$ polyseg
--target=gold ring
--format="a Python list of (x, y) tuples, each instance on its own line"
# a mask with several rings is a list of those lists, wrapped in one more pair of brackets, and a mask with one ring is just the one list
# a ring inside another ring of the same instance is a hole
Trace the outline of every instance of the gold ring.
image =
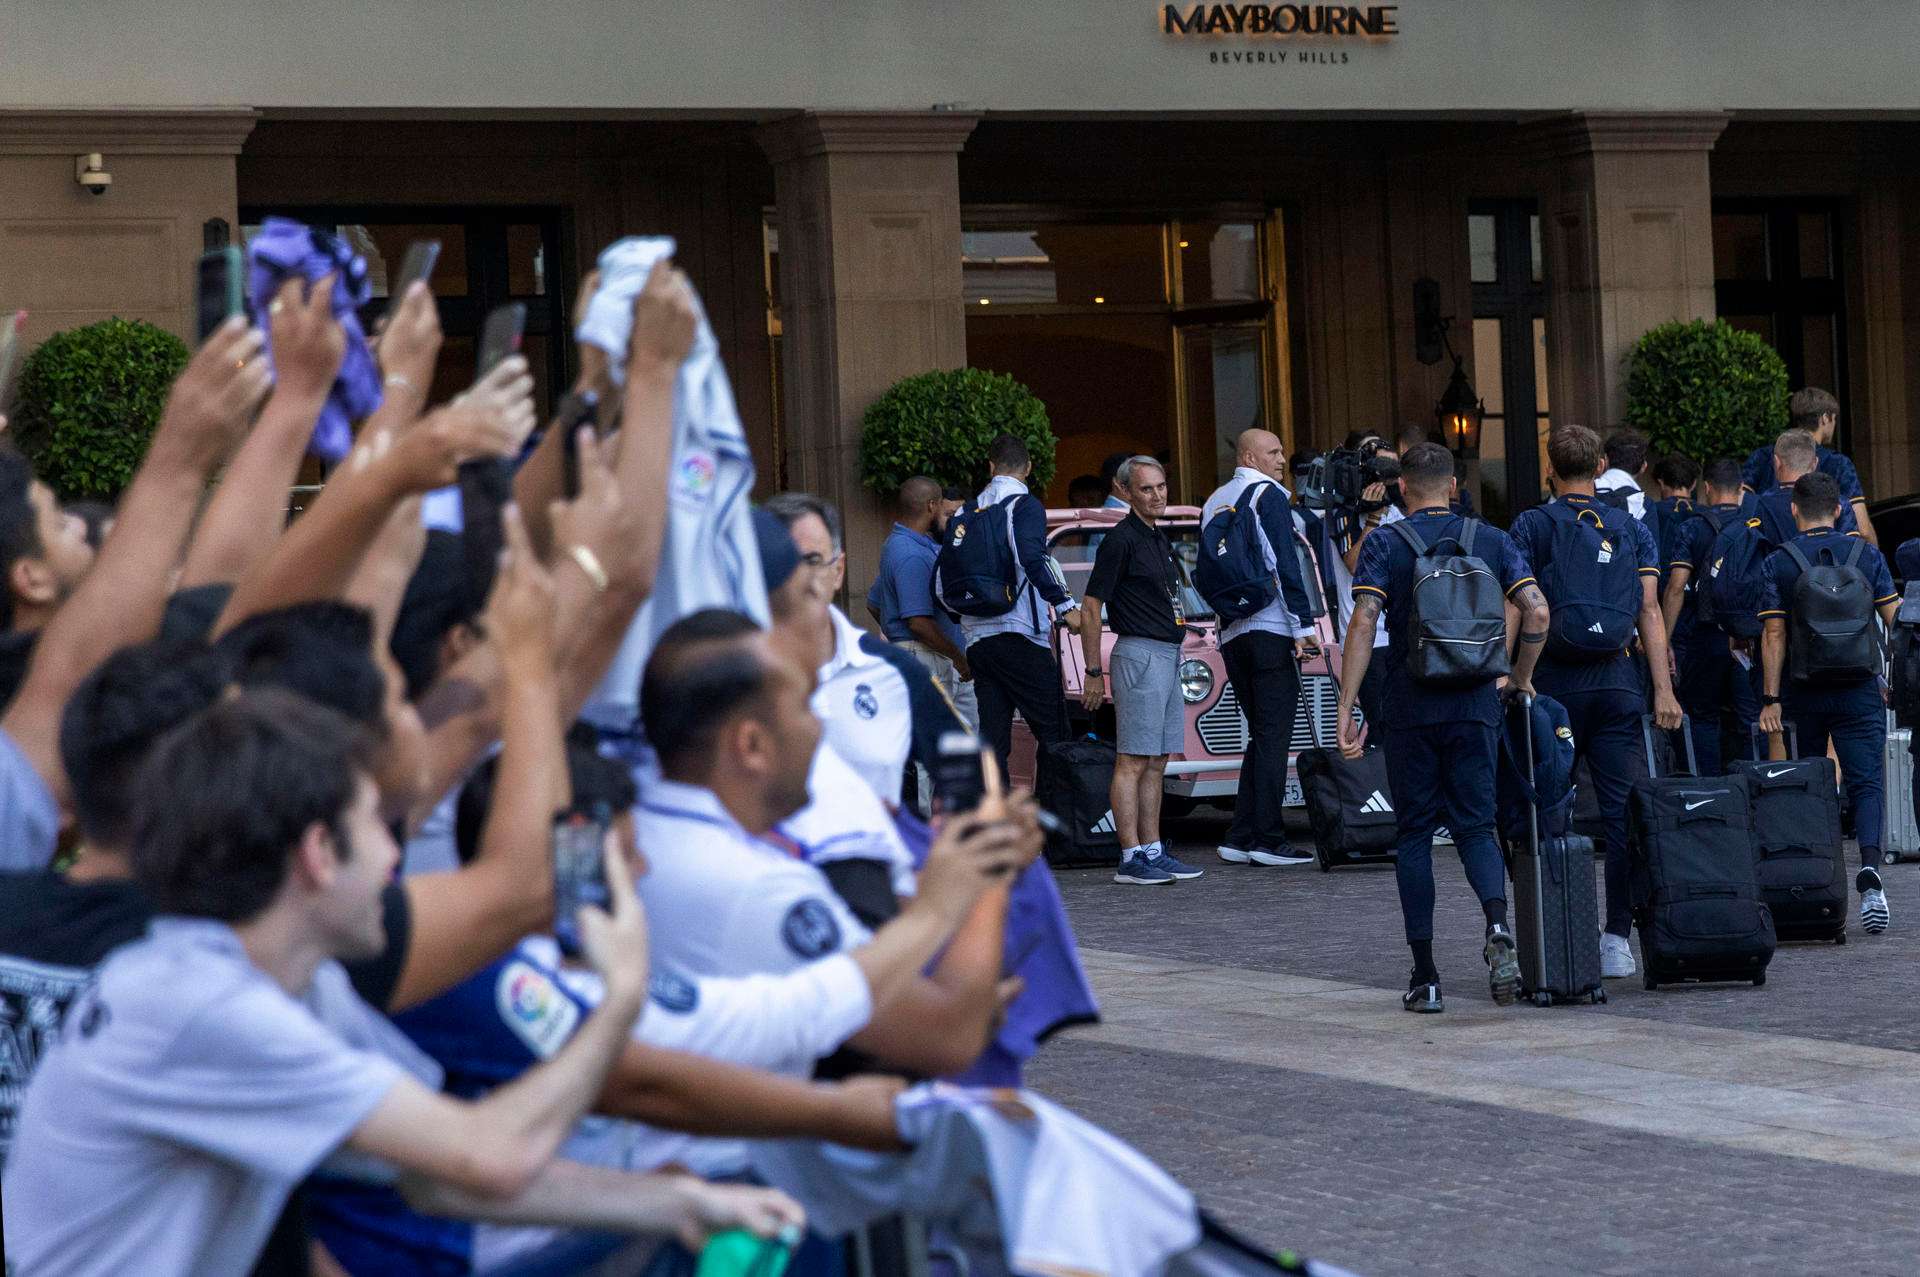
[(277, 315), (284, 309), (284, 302), (280, 299), (276, 298), (269, 305), (268, 310), (270, 315)]

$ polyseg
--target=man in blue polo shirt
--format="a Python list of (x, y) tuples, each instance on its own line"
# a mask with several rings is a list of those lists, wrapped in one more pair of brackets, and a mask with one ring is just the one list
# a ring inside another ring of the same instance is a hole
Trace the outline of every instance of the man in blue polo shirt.
[(977, 731), (978, 713), (960, 626), (932, 597), (932, 576), (941, 538), (945, 533), (948, 503), (938, 482), (926, 476), (915, 476), (903, 483), (898, 494), (898, 517), (882, 549), (878, 573), (866, 597), (867, 608), (888, 640), (912, 653), (942, 686), (967, 725)]
[(1656, 595), (1660, 554), (1645, 524), (1597, 499), (1594, 485), (1606, 459), (1598, 435), (1581, 425), (1554, 428), (1547, 446), (1558, 498), (1520, 514), (1511, 531), (1555, 614), (1553, 634), (1539, 662), (1539, 688), (1567, 709), (1579, 756), (1587, 760), (1604, 826), (1606, 918), (1601, 947), (1603, 977), (1624, 978), (1636, 973), (1630, 946), (1632, 904), (1625, 833), (1628, 797), (1641, 749), (1641, 721), (1647, 689), (1630, 647), (1636, 629), (1645, 654), (1657, 726), (1666, 731), (1679, 727), (1682, 713), (1673, 691), (1664, 622)]
[(1382, 739), (1399, 824), (1396, 873), (1406, 935), (1414, 963), (1403, 1007), (1428, 1014), (1444, 1009), (1432, 945), (1435, 893), (1431, 860), (1434, 828), (1446, 824), (1487, 919), (1485, 956), (1492, 995), (1501, 1006), (1513, 1002), (1520, 980), (1516, 949), (1507, 921), (1504, 865), (1495, 837), (1495, 765), (1500, 705), (1493, 678), (1468, 686), (1439, 686), (1414, 679), (1408, 668), (1417, 543), (1432, 549), (1447, 541), (1486, 564), (1521, 618), (1508, 690), (1526, 694), (1549, 620), (1546, 602), (1514, 543), (1496, 528), (1457, 516), (1449, 508), (1455, 485), (1453, 457), (1437, 444), (1419, 444), (1401, 456), (1401, 483), (1410, 515), (1364, 541), (1354, 578), (1352, 618), (1346, 634), (1338, 723), (1341, 754), (1357, 759), (1374, 724), (1355, 728), (1353, 705), (1374, 651), (1373, 636), (1383, 610), (1397, 634), (1385, 650), (1387, 673)]
[(1891, 626), (1899, 602), (1886, 561), (1876, 547), (1836, 529), (1835, 519), (1843, 508), (1837, 485), (1829, 474), (1810, 473), (1797, 480), (1791, 493), (1798, 534), (1769, 556), (1765, 569), (1761, 606), (1763, 678), (1760, 726), (1769, 733), (1783, 730), (1783, 721), (1796, 725), (1799, 750), (1807, 757), (1823, 756), (1831, 739), (1853, 810), (1862, 868), (1856, 878), (1863, 930), (1875, 934), (1886, 931), (1890, 918), (1880, 874), (1884, 833), (1884, 759), (1886, 719), (1872, 616), (1863, 618), (1875, 642), (1856, 677), (1809, 679), (1787, 677), (1790, 629), (1797, 582), (1816, 565), (1845, 565), (1864, 576), (1880, 625)]
[[(1850, 458), (1829, 448), (1837, 429), (1838, 400), (1826, 390), (1807, 386), (1793, 394), (1789, 402), (1790, 428), (1810, 434), (1815, 444), (1816, 460), (1812, 467), (1834, 478), (1841, 496), (1842, 514), (1835, 527), (1844, 533), (1857, 524), (1867, 542), (1878, 547), (1878, 538), (1867, 512), (1867, 503), (1857, 471)], [(1758, 495), (1776, 486), (1773, 461), (1777, 445), (1765, 445), (1755, 450), (1746, 461), (1743, 478), (1748, 489)]]

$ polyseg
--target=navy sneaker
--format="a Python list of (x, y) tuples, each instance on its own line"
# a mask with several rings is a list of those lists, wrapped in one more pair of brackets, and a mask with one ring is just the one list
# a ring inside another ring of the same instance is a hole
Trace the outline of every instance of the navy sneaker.
[(1124, 856), (1114, 875), (1113, 882), (1136, 885), (1159, 885), (1174, 881), (1174, 876), (1152, 861), (1147, 853), (1135, 852)]
[(1403, 997), (1403, 1009), (1412, 1012), (1428, 1014), (1439, 1013), (1444, 1010), (1441, 989), (1437, 979), (1425, 982), (1420, 981), (1416, 972), (1410, 978), (1409, 990)]
[(1155, 842), (1147, 847), (1146, 858), (1151, 866), (1166, 873), (1176, 880), (1191, 880), (1203, 876), (1204, 870), (1187, 864), (1165, 851), (1161, 844)]
[(1483, 956), (1488, 966), (1490, 991), (1494, 1002), (1501, 1006), (1513, 1005), (1521, 985), (1521, 975), (1514, 936), (1505, 923), (1494, 923), (1487, 928)]

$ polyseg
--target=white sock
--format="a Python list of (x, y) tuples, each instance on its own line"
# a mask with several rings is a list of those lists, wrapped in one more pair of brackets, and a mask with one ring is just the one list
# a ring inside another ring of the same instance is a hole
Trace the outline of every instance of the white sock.
[(1143, 855), (1147, 854), (1147, 846), (1143, 844), (1127, 848), (1123, 850), (1123, 861), (1133, 858), (1136, 853)]
[(1163, 844), (1159, 839), (1144, 845), (1147, 849), (1149, 856), (1157, 856), (1165, 853)]

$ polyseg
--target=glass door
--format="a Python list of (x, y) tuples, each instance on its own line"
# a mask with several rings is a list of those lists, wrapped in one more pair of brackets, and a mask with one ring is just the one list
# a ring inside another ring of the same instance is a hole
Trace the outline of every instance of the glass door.
[(1468, 234), (1473, 303), (1472, 337), (1472, 381), (1485, 406), (1477, 457), (1467, 458), (1467, 485), (1477, 485), (1477, 502), (1490, 519), (1501, 525), (1545, 497), (1546, 441), (1551, 423), (1547, 376), (1547, 297), (1539, 217), (1532, 200), (1470, 201)]
[(1759, 334), (1782, 355), (1792, 387), (1815, 386), (1832, 392), (1843, 404), (1836, 447), (1844, 452), (1849, 445), (1844, 334), (1845, 295), (1839, 239), (1839, 206), (1833, 201), (1785, 200), (1715, 200), (1712, 210), (1717, 313), (1734, 327)]

